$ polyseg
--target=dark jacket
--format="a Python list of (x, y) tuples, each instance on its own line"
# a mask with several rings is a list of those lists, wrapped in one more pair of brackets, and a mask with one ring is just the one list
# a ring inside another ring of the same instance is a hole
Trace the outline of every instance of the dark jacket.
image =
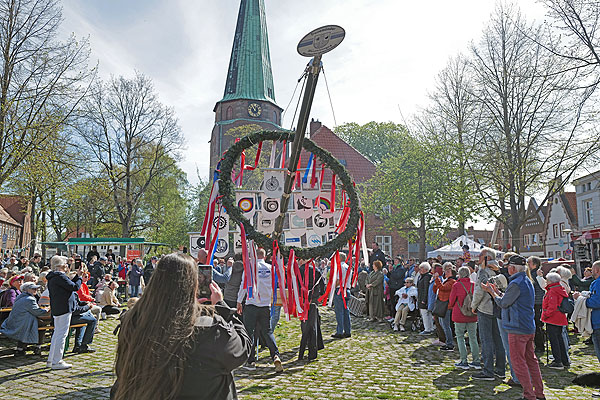
[(418, 295), (418, 309), (428, 309), (428, 303), (429, 287), (432, 276), (433, 275), (429, 272), (420, 276), (417, 283)]
[(392, 270), (388, 272), (388, 276), (389, 280), (388, 284), (390, 288), (390, 293), (394, 294), (393, 293), (404, 286), (406, 270), (403, 266), (397, 264)]
[(77, 292), (81, 285), (81, 276), (76, 275), (71, 281), (64, 272), (51, 271), (47, 276), (50, 299), (51, 312), (52, 316), (58, 316), (73, 312), (78, 304), (78, 296), (72, 296), (73, 292)]
[(236, 303), (239, 289), (241, 284), (244, 268), (242, 261), (235, 261), (232, 267), (231, 275), (229, 279), (225, 285), (224, 294), (224, 300), (229, 302)]
[(545, 290), (541, 288), (537, 279), (536, 280), (538, 268), (535, 269), (530, 271), (533, 278), (532, 285), (533, 283), (534, 291), (534, 298), (535, 296), (534, 303), (536, 305), (542, 305), (545, 294)]
[(377, 250), (373, 251), (369, 259), (369, 261), (371, 268), (373, 267), (373, 263), (377, 260), (381, 261), (382, 264), (382, 268), (386, 266), (386, 259), (385, 255), (382, 250), (379, 247)]
[[(316, 271), (311, 265), (308, 270), (308, 285), (305, 287), (308, 291), (308, 298), (309, 302), (314, 303), (318, 303), (318, 298), (322, 296), (325, 290), (324, 285), (323, 279), (321, 279), (321, 274), (317, 269)], [(306, 263), (299, 268), (300, 273), (297, 278), (299, 287), (304, 289), (304, 287), (301, 283), (305, 281), (305, 271)]]
[[(181, 385), (177, 400), (211, 400), (216, 399), (229, 400), (238, 399), (232, 372), (246, 362), (252, 345), (251, 341), (241, 321), (234, 315), (234, 311), (222, 302), (215, 306), (216, 312), (214, 316), (202, 316), (198, 318), (194, 335), (194, 344), (186, 359), (183, 381)], [(116, 381), (111, 391), (111, 399), (118, 383)]]
[(503, 297), (496, 297), (495, 302), (502, 310), (502, 325), (509, 333), (527, 335), (535, 333), (534, 306), (534, 300), (535, 298), (533, 285), (527, 276), (525, 272), (519, 272), (511, 276), (508, 286)]
[(81, 301), (77, 292), (73, 292), (71, 296), (73, 297), (72, 301), (73, 301), (75, 305), (72, 314), (73, 312), (73, 317), (78, 316), (90, 310), (92, 308), (86, 303), (88, 302)]
[(148, 285), (150, 281), (152, 275), (154, 271), (155, 267), (150, 263), (150, 265), (146, 265), (146, 266), (143, 271), (143, 276), (145, 284), (146, 285)]
[(132, 286), (139, 286), (141, 282), (141, 278), (144, 272), (142, 268), (136, 264), (134, 264), (136, 263), (132, 264), (131, 269), (128, 273), (129, 280), (129, 284)]

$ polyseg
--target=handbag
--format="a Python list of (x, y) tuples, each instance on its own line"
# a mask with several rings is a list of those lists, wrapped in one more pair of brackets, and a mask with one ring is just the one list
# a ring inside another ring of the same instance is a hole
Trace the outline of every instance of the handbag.
[(448, 308), (449, 301), (441, 301), (440, 299), (436, 299), (432, 313), (435, 316), (442, 317), (442, 319), (446, 315)]

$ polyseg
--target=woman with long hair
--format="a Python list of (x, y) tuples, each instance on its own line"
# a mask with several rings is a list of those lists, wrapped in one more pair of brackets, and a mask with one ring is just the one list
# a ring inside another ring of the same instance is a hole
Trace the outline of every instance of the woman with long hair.
[(115, 368), (117, 379), (111, 391), (111, 398), (118, 400), (179, 399), (237, 399), (232, 371), (246, 362), (251, 346), (251, 342), (242, 324), (231, 309), (223, 302), (223, 295), (215, 282), (211, 283), (211, 306), (201, 305), (197, 299), (198, 281), (198, 269), (193, 259), (186, 255), (173, 253), (162, 258), (157, 264), (153, 277), (139, 301), (129, 310), (123, 320), (119, 335)]

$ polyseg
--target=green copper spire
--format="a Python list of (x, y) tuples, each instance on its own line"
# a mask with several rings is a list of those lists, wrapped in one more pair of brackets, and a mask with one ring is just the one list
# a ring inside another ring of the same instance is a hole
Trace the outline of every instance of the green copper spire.
[(269, 101), (275, 104), (275, 97), (269, 49), (264, 0), (241, 0), (231, 56), (229, 66), (224, 96), (221, 101), (240, 99), (249, 99)]

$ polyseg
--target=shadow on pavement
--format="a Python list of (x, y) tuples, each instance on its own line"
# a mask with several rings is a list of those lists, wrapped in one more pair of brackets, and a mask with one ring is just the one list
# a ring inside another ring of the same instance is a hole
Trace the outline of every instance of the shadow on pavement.
[(107, 387), (98, 387), (79, 390), (66, 393), (55, 396), (50, 399), (59, 400), (69, 400), (93, 398), (97, 398), (100, 393), (105, 395), (101, 397), (108, 399), (109, 397), (111, 386)]

